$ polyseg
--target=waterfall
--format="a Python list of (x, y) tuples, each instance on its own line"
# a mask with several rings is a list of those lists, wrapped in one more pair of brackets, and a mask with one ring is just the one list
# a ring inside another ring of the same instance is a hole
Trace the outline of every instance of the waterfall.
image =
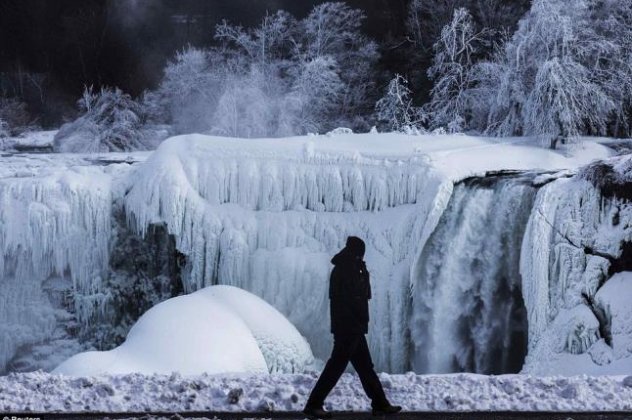
[(417, 372), (442, 373), (465, 371), (490, 374), (516, 372), (520, 371), (526, 352), (526, 315), (522, 299), (519, 266), (521, 244), (536, 192), (529, 176), (521, 175), (469, 179), (456, 185), (447, 208), (425, 247), (414, 270), (410, 325), (412, 369)]

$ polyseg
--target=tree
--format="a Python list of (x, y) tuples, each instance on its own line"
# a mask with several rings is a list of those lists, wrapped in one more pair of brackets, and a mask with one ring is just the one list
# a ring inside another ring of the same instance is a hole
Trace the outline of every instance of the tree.
[(282, 107), (285, 88), (280, 79), (275, 80), (282, 85), (275, 88), (271, 85), (272, 81), (257, 66), (252, 66), (249, 73), (245, 75), (236, 75), (227, 79), (225, 89), (219, 100), (213, 122), (212, 132), (226, 136), (247, 138), (260, 137), (275, 137), (292, 134), (284, 122), (285, 111)]
[(399, 74), (390, 81), (385, 95), (376, 104), (376, 119), (381, 126), (389, 130), (398, 131), (408, 131), (412, 129), (419, 129), (422, 118), (421, 111), (419, 108), (413, 106), (410, 89), (408, 87), (408, 81)]
[(535, 77), (534, 89), (527, 96), (524, 109), (524, 123), (525, 129), (529, 134), (552, 135), (551, 148), (555, 148), (558, 141), (568, 139), (590, 131), (604, 132), (608, 116), (614, 109), (614, 103), (592, 77), (589, 69), (567, 57), (562, 61), (557, 56), (541, 64)]
[[(190, 47), (176, 53), (175, 59), (167, 64), (164, 77), (157, 92), (157, 97), (152, 98), (154, 107), (153, 114), (158, 115), (165, 113), (170, 116), (170, 122), (174, 124), (177, 132), (208, 131), (212, 126), (212, 117), (224, 87), (225, 73), (227, 69), (222, 58), (200, 49)], [(160, 112), (160, 107), (166, 108), (165, 112)]]
[(452, 21), (442, 29), (440, 39), (434, 45), (435, 53), (433, 64), (428, 71), (429, 78), (435, 82), (431, 92), (431, 100), (427, 106), (432, 128), (451, 126), (455, 129), (462, 129), (463, 123), (467, 122), (469, 109), (472, 105), (468, 94), (471, 83), (470, 75), (474, 62), (473, 57), (484, 41), (487, 30), (477, 31), (471, 16), (465, 8), (455, 10)]
[(463, 8), (468, 9), (475, 27), (486, 28), (483, 41), (478, 45), (477, 52), (472, 58), (475, 62), (488, 59), (495, 52), (496, 44), (501, 43), (506, 33), (513, 33), (519, 20), (529, 8), (530, 0), (514, 0), (510, 1), (498, 0), (410, 0), (408, 7), (408, 15), (406, 21), (406, 27), (408, 38), (408, 43), (404, 43), (402, 48), (406, 50), (407, 64), (406, 73), (418, 102), (427, 101), (426, 93), (432, 88), (432, 80), (428, 79), (427, 69), (431, 67), (435, 53), (434, 46), (440, 38), (444, 27), (452, 21), (456, 10)]
[(20, 134), (25, 131), (27, 131), (32, 124), (32, 121), (27, 109), (26, 103), (23, 102), (16, 98), (0, 97), (0, 137), (6, 137)]
[(630, 77), (624, 75), (629, 54), (629, 50), (615, 36), (599, 29), (594, 14), (596, 0), (574, 0), (570, 2), (558, 0), (534, 0), (531, 10), (520, 22), (518, 29), (489, 68), (495, 68), (496, 80), (489, 79), (490, 89), (488, 128), (491, 133), (498, 135), (538, 135), (548, 144), (554, 147), (558, 139), (564, 139), (582, 134), (605, 134), (608, 123), (618, 114), (617, 107), (625, 99), (614, 93), (613, 85)]
[(306, 134), (312, 132), (319, 132), (328, 122), (336, 119), (336, 114), (345, 85), (340, 76), (338, 64), (330, 55), (307, 60), (298, 64), (290, 93), (287, 98), (286, 108), (294, 110), (292, 114), (288, 116), (297, 134)]
[(379, 56), (377, 45), (362, 34), (361, 27), (366, 15), (361, 11), (354, 9), (341, 2), (328, 2), (316, 6), (306, 18), (299, 22), (297, 45), (294, 51), (299, 63), (303, 63), (318, 59), (333, 60), (343, 87), (337, 98), (336, 111), (330, 120), (321, 122), (321, 130), (326, 131), (336, 126), (349, 125), (356, 129), (369, 129), (366, 121), (373, 112), (374, 105), (377, 98), (375, 84), (375, 67)]

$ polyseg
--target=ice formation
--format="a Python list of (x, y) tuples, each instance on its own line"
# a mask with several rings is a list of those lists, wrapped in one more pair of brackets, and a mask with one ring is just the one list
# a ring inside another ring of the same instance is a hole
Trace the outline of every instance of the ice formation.
[(11, 164), (15, 165), (15, 172), (11, 171), (12, 177), (3, 176), (0, 180), (0, 247), (3, 253), (0, 263), (1, 288), (0, 293), (0, 371), (20, 346), (46, 340), (54, 330), (56, 313), (44, 290), (43, 282), (49, 278), (69, 276), (75, 291), (74, 299), (77, 319), (82, 320), (87, 317), (87, 312), (96, 309), (103, 294), (100, 285), (102, 272), (107, 262), (111, 203), (110, 178), (98, 167), (81, 166), (57, 168), (55, 164), (45, 160), (13, 158), (3, 169), (9, 173)]
[[(632, 191), (632, 160), (629, 155), (590, 165), (574, 177), (557, 179), (541, 189), (531, 214), (522, 248), (521, 267), (524, 300), (528, 313), (529, 335), (529, 354), (525, 367), (525, 372), (542, 373), (616, 373), (619, 366), (626, 363), (628, 373), (632, 368), (632, 347), (610, 338), (613, 319), (629, 317), (629, 310), (618, 304), (615, 316), (606, 296), (619, 293), (630, 298), (632, 289), (621, 280), (610, 277), (619, 271), (632, 269), (632, 262), (623, 250), (632, 243), (632, 204), (629, 199), (621, 196)], [(611, 176), (599, 175), (596, 180), (591, 174), (605, 165), (612, 172)], [(607, 191), (618, 185), (622, 186), (618, 196)], [(611, 282), (622, 284), (613, 288)]]
[[(309, 139), (255, 140), (224, 139), (199, 136), (185, 136), (168, 140), (143, 166), (126, 199), (126, 208), (131, 222), (141, 231), (151, 222), (164, 222), (177, 239), (178, 249), (190, 257), (185, 289), (191, 291), (212, 284), (232, 284), (248, 290), (274, 305), (307, 337), (317, 357), (326, 358), (330, 345), (327, 304), (327, 279), (330, 268), (329, 259), (343, 245), (347, 234), (363, 237), (368, 243), (366, 259), (373, 280), (374, 294), (369, 340), (378, 369), (395, 372), (405, 371), (411, 367), (411, 340), (409, 326), (411, 303), (410, 289), (417, 286), (420, 254), (448, 204), (455, 180), (497, 169), (563, 168), (576, 166), (584, 157), (575, 161), (549, 151), (518, 146), (496, 145), (464, 136), (449, 138), (440, 146), (433, 137), (349, 135), (338, 137), (318, 137)], [(497, 193), (506, 199), (505, 217), (510, 219), (514, 207), (519, 206), (525, 223), (528, 212), (528, 200), (520, 187)], [(501, 213), (494, 232), (498, 241), (510, 238), (514, 250), (519, 249), (521, 234), (519, 224), (503, 218)], [(476, 220), (495, 208), (488, 190), (475, 193), (485, 204), (472, 200), (466, 210), (474, 223), (485, 229), (483, 220)], [(453, 357), (455, 344), (445, 344), (446, 337), (435, 336), (432, 352)], [(490, 335), (498, 329), (511, 333), (513, 326), (494, 326), (493, 309), (480, 325), (491, 329), (480, 333)], [(455, 260), (454, 270), (467, 277), (472, 272), (471, 263)], [(413, 294), (412, 309), (427, 313), (439, 307), (427, 302), (429, 309), (413, 301), (423, 295)], [(479, 159), (490, 154), (489, 147), (495, 147), (499, 157), (497, 163)], [(494, 370), (487, 363), (479, 361), (459, 366)], [(501, 265), (506, 255), (489, 245), (496, 262)], [(490, 296), (494, 287), (505, 286), (487, 284), (479, 277), (480, 287)], [(460, 246), (476, 246), (480, 239), (472, 236)], [(450, 370), (452, 365), (437, 362), (432, 369)], [(458, 304), (446, 298), (446, 307), (437, 310), (449, 311)], [(489, 273), (507, 271), (512, 268), (488, 267)], [(473, 345), (480, 353), (487, 339)], [(464, 328), (456, 321), (450, 328)], [(507, 279), (509, 290), (516, 285)], [(503, 274), (495, 274), (500, 282)]]
[(168, 374), (175, 372), (185, 375), (208, 373), (247, 372), (254, 373), (268, 372), (283, 373), (302, 372), (313, 360), (309, 345), (296, 329), (277, 311), (259, 298), (237, 288), (228, 286), (213, 286), (190, 294), (166, 300), (146, 312), (131, 329), (125, 341), (121, 346), (109, 351), (80, 353), (61, 364), (52, 372), (75, 376), (91, 376), (99, 374), (124, 374), (133, 373), (156, 374)]
[[(472, 370), (482, 372), (515, 371), (519, 344), (509, 345), (524, 336), (521, 310), (527, 310), (529, 351), (552, 359), (553, 352), (538, 342), (560, 322), (571, 331), (564, 339), (567, 353), (591, 354), (603, 364), (610, 354), (603, 346), (604, 310), (596, 297), (609, 269), (602, 254), (617, 252), (630, 216), (622, 202), (608, 199), (601, 209), (601, 195), (582, 174), (568, 179), (576, 168), (611, 153), (593, 141), (564, 154), (527, 146), (522, 138), (505, 145), (466, 136), (412, 136), (393, 134), (342, 134), (283, 139), (240, 140), (193, 135), (169, 139), (152, 155), (117, 156), (45, 155), (1, 158), (0, 186), (3, 196), (0, 235), (4, 252), (0, 294), (0, 327), (5, 338), (0, 343), (0, 370), (27, 345), (50, 339), (58, 319), (75, 318), (83, 330), (108, 303), (108, 248), (113, 204), (124, 206), (129, 226), (143, 235), (155, 223), (163, 223), (188, 263), (181, 274), (185, 294), (216, 284), (239, 286), (271, 304), (305, 336), (317, 358), (326, 358), (330, 348), (327, 291), (330, 257), (342, 247), (348, 235), (362, 236), (368, 244), (366, 259), (374, 283), (369, 340), (378, 370), (394, 372)], [(288, 363), (282, 351), (262, 350), (270, 370), (296, 370), (304, 362)], [(529, 176), (487, 176), (490, 170), (550, 170), (533, 183), (541, 187), (536, 197)], [(263, 326), (245, 314), (256, 337)], [(524, 308), (519, 292), (518, 267), (523, 275)], [(563, 231), (582, 251), (559, 238)], [(601, 222), (609, 217), (623, 221), (616, 226)], [(517, 252), (526, 227), (521, 255)]]

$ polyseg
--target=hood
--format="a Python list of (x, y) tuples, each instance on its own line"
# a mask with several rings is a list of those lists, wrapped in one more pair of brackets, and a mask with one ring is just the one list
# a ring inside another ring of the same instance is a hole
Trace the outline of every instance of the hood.
[(335, 265), (338, 265), (346, 261), (352, 261), (357, 259), (362, 261), (365, 251), (365, 243), (358, 237), (351, 236), (347, 238), (346, 245), (341, 251), (332, 258), (331, 263)]
[(332, 265), (338, 265), (343, 264), (352, 260), (353, 258), (346, 248), (343, 248), (340, 252), (335, 255), (331, 260)]

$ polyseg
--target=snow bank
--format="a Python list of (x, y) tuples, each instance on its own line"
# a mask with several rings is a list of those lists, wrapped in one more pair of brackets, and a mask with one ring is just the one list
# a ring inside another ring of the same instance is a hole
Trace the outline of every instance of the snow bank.
[[(6, 412), (127, 412), (176, 412), (186, 416), (186, 411), (209, 412), (268, 412), (301, 411), (317, 378), (317, 373), (286, 375), (203, 375), (195, 377), (132, 374), (123, 376), (67, 377), (36, 372), (25, 374), (13, 374), (0, 378), (0, 409)], [(523, 375), (486, 376), (467, 374), (445, 375), (417, 375), (409, 373), (404, 375), (379, 374), (386, 393), (392, 403), (401, 404), (405, 411), (461, 412), (466, 411), (609, 411), (632, 411), (632, 377), (587, 377), (534, 377)], [(340, 411), (370, 411), (370, 401), (363, 395), (358, 375), (344, 374), (325, 403), (326, 409)]]
[(54, 138), (58, 131), (54, 130), (52, 131), (42, 131), (28, 132), (20, 136), (16, 137), (0, 138), (0, 148), (4, 151), (27, 152), (52, 152)]
[(207, 373), (248, 372), (302, 372), (313, 360), (309, 345), (293, 326), (277, 311), (262, 300), (242, 290), (228, 286), (213, 286), (191, 294), (170, 299), (157, 305), (144, 314), (131, 329), (124, 344), (110, 351), (81, 353), (67, 360), (55, 369), (54, 373), (77, 376), (88, 375), (135, 373), (154, 374), (177, 372), (184, 375)]
[(585, 150), (590, 150), (593, 157), (610, 155), (606, 147), (591, 143), (577, 148), (567, 157), (560, 153), (528, 146), (521, 140), (509, 145), (466, 136), (411, 136), (396, 134), (341, 135), (280, 139), (229, 139), (196, 135), (176, 137), (165, 141), (140, 170), (126, 199), (127, 216), (141, 233), (153, 222), (165, 222), (170, 233), (176, 236), (178, 249), (189, 257), (190, 264), (184, 289), (191, 292), (215, 283), (236, 285), (260, 296), (282, 312), (308, 339), (317, 357), (326, 358), (331, 346), (328, 322), (327, 279), (331, 266), (328, 259), (343, 246), (347, 235), (361, 236), (367, 243), (367, 263), (372, 275), (374, 289), (369, 340), (378, 369), (402, 373), (408, 365), (407, 309), (419, 255), (449, 202), (454, 182), (466, 177), (502, 169), (554, 169), (573, 168), (590, 160)]

